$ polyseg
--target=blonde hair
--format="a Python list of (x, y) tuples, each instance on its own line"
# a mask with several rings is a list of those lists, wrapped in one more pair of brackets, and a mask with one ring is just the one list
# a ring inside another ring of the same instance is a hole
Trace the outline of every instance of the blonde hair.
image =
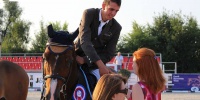
[(164, 77), (163, 73), (156, 58), (155, 52), (151, 49), (147, 48), (141, 48), (139, 49), (133, 53), (134, 56), (136, 60), (136, 62), (138, 66), (138, 75), (139, 79), (145, 81), (146, 84), (153, 93), (155, 94), (159, 92), (164, 89), (166, 81)]
[(116, 93), (121, 90), (121, 85), (123, 81), (125, 85), (126, 81), (128, 80), (124, 77), (118, 74), (106, 74), (102, 76), (97, 83), (97, 84), (94, 90), (93, 95), (93, 99), (91, 100), (112, 100), (112, 96)]

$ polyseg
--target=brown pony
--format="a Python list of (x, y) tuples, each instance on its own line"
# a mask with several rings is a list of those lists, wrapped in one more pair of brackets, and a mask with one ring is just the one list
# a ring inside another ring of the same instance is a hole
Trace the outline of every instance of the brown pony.
[(10, 100), (26, 100), (28, 91), (29, 79), (27, 74), (23, 68), (16, 64), (9, 61), (5, 61), (1, 60), (0, 63), (0, 100), (5, 100), (3, 99)]
[(77, 65), (75, 57), (75, 51), (72, 43), (74, 39), (72, 35), (66, 33), (66, 32), (58, 34), (55, 34), (54, 30), (53, 29), (51, 24), (49, 27), (48, 25), (48, 35), (50, 38), (44, 53), (43, 55), (44, 61), (43, 73), (45, 82), (44, 83), (44, 88), (42, 93), (41, 100), (71, 100), (76, 84), (78, 80), (78, 75), (79, 71)]

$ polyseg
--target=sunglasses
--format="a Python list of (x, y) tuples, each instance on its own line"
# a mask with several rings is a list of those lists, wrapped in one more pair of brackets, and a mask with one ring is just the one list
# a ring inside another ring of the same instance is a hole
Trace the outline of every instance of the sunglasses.
[(120, 90), (116, 93), (122, 93), (126, 95), (127, 95), (128, 89), (126, 88), (122, 90)]

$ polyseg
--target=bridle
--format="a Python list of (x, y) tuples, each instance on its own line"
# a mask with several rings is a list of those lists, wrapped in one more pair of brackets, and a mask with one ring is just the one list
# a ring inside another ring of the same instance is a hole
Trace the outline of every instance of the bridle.
[[(53, 75), (45, 75), (44, 68), (44, 61), (46, 61), (46, 58), (43, 57), (43, 78), (45, 81), (43, 83), (43, 90), (41, 96), (41, 100), (43, 100), (47, 97), (46, 96), (44, 96), (44, 92), (46, 91), (44, 91), (46, 87), (46, 81), (48, 78), (52, 79), (56, 79), (61, 80), (63, 84), (62, 85), (61, 90), (60, 88), (60, 93), (62, 93), (64, 97), (64, 99), (66, 99), (68, 95), (67, 95), (66, 91), (67, 87), (68, 82), (69, 84), (69, 79), (71, 75), (72, 69), (72, 65), (70, 64), (69, 72), (67, 76), (68, 77), (64, 77), (60, 75), (58, 74), (60, 73), (56, 73), (56, 75), (54, 71), (52, 74)], [(56, 59), (54, 66), (55, 67), (57, 66), (57, 62), (58, 62), (59, 55), (61, 55), (65, 53), (69, 50), (72, 50), (73, 48), (73, 46), (71, 45), (63, 45), (56, 43), (47, 43), (46, 46), (50, 52), (51, 53), (55, 54), (57, 56), (55, 57)], [(67, 49), (60, 53), (57, 53), (53, 52), (53, 50), (49, 47), (52, 46), (57, 46), (68, 47)], [(59, 97), (60, 99), (60, 94)]]

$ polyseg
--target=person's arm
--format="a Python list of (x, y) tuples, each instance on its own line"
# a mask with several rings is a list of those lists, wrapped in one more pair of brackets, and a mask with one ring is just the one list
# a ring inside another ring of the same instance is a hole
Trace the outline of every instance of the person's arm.
[[(100, 60), (96, 61), (95, 63), (98, 67), (99, 68), (100, 76), (102, 76), (104, 74), (112, 73), (112, 71), (107, 68), (104, 63)], [(76, 61), (80, 64), (84, 64), (86, 62), (84, 58), (79, 56), (76, 56)]]
[(132, 100), (144, 100), (144, 95), (142, 91), (142, 89), (138, 83), (136, 83), (136, 84), (132, 86)]
[(91, 30), (90, 26), (94, 18), (94, 15), (96, 10), (92, 9), (88, 9), (90, 10), (85, 10), (83, 14), (79, 28), (79, 34), (81, 47), (84, 52), (86, 56), (85, 58), (84, 56), (84, 62), (89, 62), (87, 61), (93, 62), (97, 65), (100, 71), (100, 75), (107, 74), (109, 73), (109, 71), (106, 67), (104, 63), (102, 61), (94, 48), (92, 43), (91, 40)]

